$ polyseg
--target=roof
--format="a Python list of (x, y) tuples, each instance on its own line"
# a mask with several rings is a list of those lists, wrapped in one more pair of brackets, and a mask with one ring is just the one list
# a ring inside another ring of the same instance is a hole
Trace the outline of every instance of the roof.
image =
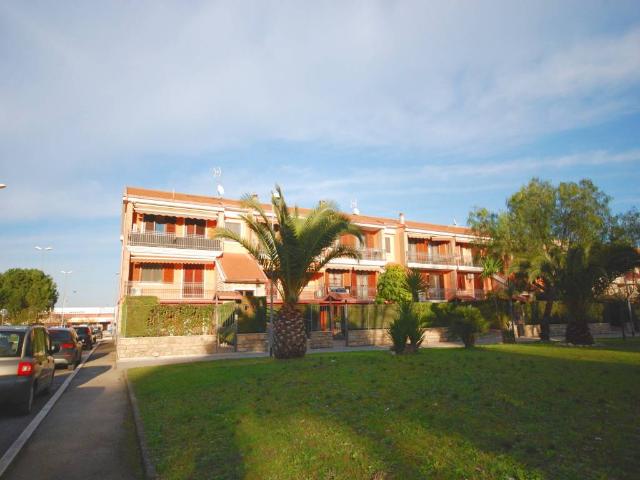
[[(175, 201), (214, 206), (221, 207), (242, 208), (242, 201), (231, 199), (181, 193), (177, 192), (170, 192), (127, 186), (125, 189), (125, 196), (129, 196), (168, 201)], [(423, 222), (411, 221), (405, 221), (404, 226), (411, 228), (426, 230), (431, 230), (456, 234), (470, 235), (472, 232), (470, 228), (461, 226), (449, 226)], [(352, 222), (359, 224), (372, 224), (380, 226), (400, 227), (404, 225), (398, 219), (383, 217), (360, 215), (345, 213)], [(271, 204), (261, 203), (262, 207), (267, 211), (271, 211)], [(299, 208), (299, 212), (303, 214), (312, 210), (307, 208)]]
[(218, 258), (217, 262), (221, 269), (227, 283), (267, 283), (267, 278), (262, 270), (255, 260), (250, 255), (243, 253), (225, 253)]

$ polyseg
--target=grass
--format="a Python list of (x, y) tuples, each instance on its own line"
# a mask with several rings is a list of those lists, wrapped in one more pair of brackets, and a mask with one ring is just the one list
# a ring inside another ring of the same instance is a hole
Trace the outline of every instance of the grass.
[(129, 371), (139, 402), (157, 472), (166, 479), (443, 479), (633, 479), (640, 470), (640, 340), (609, 341), (600, 347), (582, 348), (545, 345), (502, 345), (473, 349), (426, 349), (413, 356), (395, 357), (386, 352), (352, 352), (340, 354), (313, 354), (301, 360), (279, 362), (267, 359), (234, 360), (138, 369)]

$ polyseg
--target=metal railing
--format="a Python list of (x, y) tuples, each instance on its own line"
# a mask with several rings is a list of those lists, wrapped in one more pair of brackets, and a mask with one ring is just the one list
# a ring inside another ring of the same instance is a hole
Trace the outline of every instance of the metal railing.
[(375, 299), (377, 291), (376, 287), (370, 287), (366, 285), (359, 285), (355, 287), (355, 298), (359, 300), (371, 300)]
[[(386, 258), (385, 252), (381, 249), (364, 247), (356, 247), (356, 249), (361, 255), (361, 260), (365, 260), (384, 261)], [(338, 245), (344, 245), (346, 244), (338, 243)]]
[(460, 266), (475, 267), (480, 267), (481, 265), (479, 260), (472, 257), (462, 256), (458, 256), (457, 260), (457, 264)]
[(126, 294), (132, 296), (154, 296), (162, 300), (177, 300), (200, 299), (213, 299), (215, 294), (215, 290), (211, 288), (205, 288), (203, 283), (190, 282), (186, 282), (181, 285), (156, 283), (154, 282), (127, 282), (126, 287)]
[(448, 265), (455, 265), (456, 261), (455, 256), (451, 255), (447, 255), (431, 254), (424, 252), (413, 252), (409, 251), (407, 254), (407, 261), (413, 263), (429, 264)]
[(173, 234), (150, 232), (130, 232), (128, 239), (128, 244), (134, 246), (143, 246), (162, 247), (186, 249), (217, 251), (222, 251), (223, 247), (223, 242), (219, 239), (212, 239), (200, 236), (178, 236)]

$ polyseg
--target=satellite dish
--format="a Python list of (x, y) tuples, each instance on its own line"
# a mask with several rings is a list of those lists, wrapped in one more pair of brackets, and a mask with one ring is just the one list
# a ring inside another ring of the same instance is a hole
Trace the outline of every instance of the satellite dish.
[(456, 226), (458, 225), (457, 221), (454, 217), (453, 221), (453, 225)]
[(351, 203), (352, 213), (355, 215), (359, 215), (360, 213), (360, 211), (357, 205), (357, 200), (352, 200)]
[(225, 191), (223, 186), (220, 184), (218, 184), (216, 189), (219, 197), (225, 196), (224, 195)]

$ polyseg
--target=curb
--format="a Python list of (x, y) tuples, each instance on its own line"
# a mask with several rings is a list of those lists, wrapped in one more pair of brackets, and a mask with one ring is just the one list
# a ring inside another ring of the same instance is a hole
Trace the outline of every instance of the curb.
[(158, 477), (155, 467), (151, 460), (151, 458), (147, 444), (146, 437), (138, 405), (137, 399), (128, 378), (128, 374), (126, 370), (124, 370), (123, 374), (125, 382), (127, 388), (128, 396), (132, 410), (134, 423), (144, 471), (145, 480), (156, 480)]
[(0, 478), (4, 474), (41, 423), (46, 417), (58, 400), (66, 390), (71, 381), (99, 347), (99, 342), (89, 353), (86, 357), (71, 374), (67, 376), (63, 383), (56, 391), (18, 437), (11, 445), (0, 459)]

